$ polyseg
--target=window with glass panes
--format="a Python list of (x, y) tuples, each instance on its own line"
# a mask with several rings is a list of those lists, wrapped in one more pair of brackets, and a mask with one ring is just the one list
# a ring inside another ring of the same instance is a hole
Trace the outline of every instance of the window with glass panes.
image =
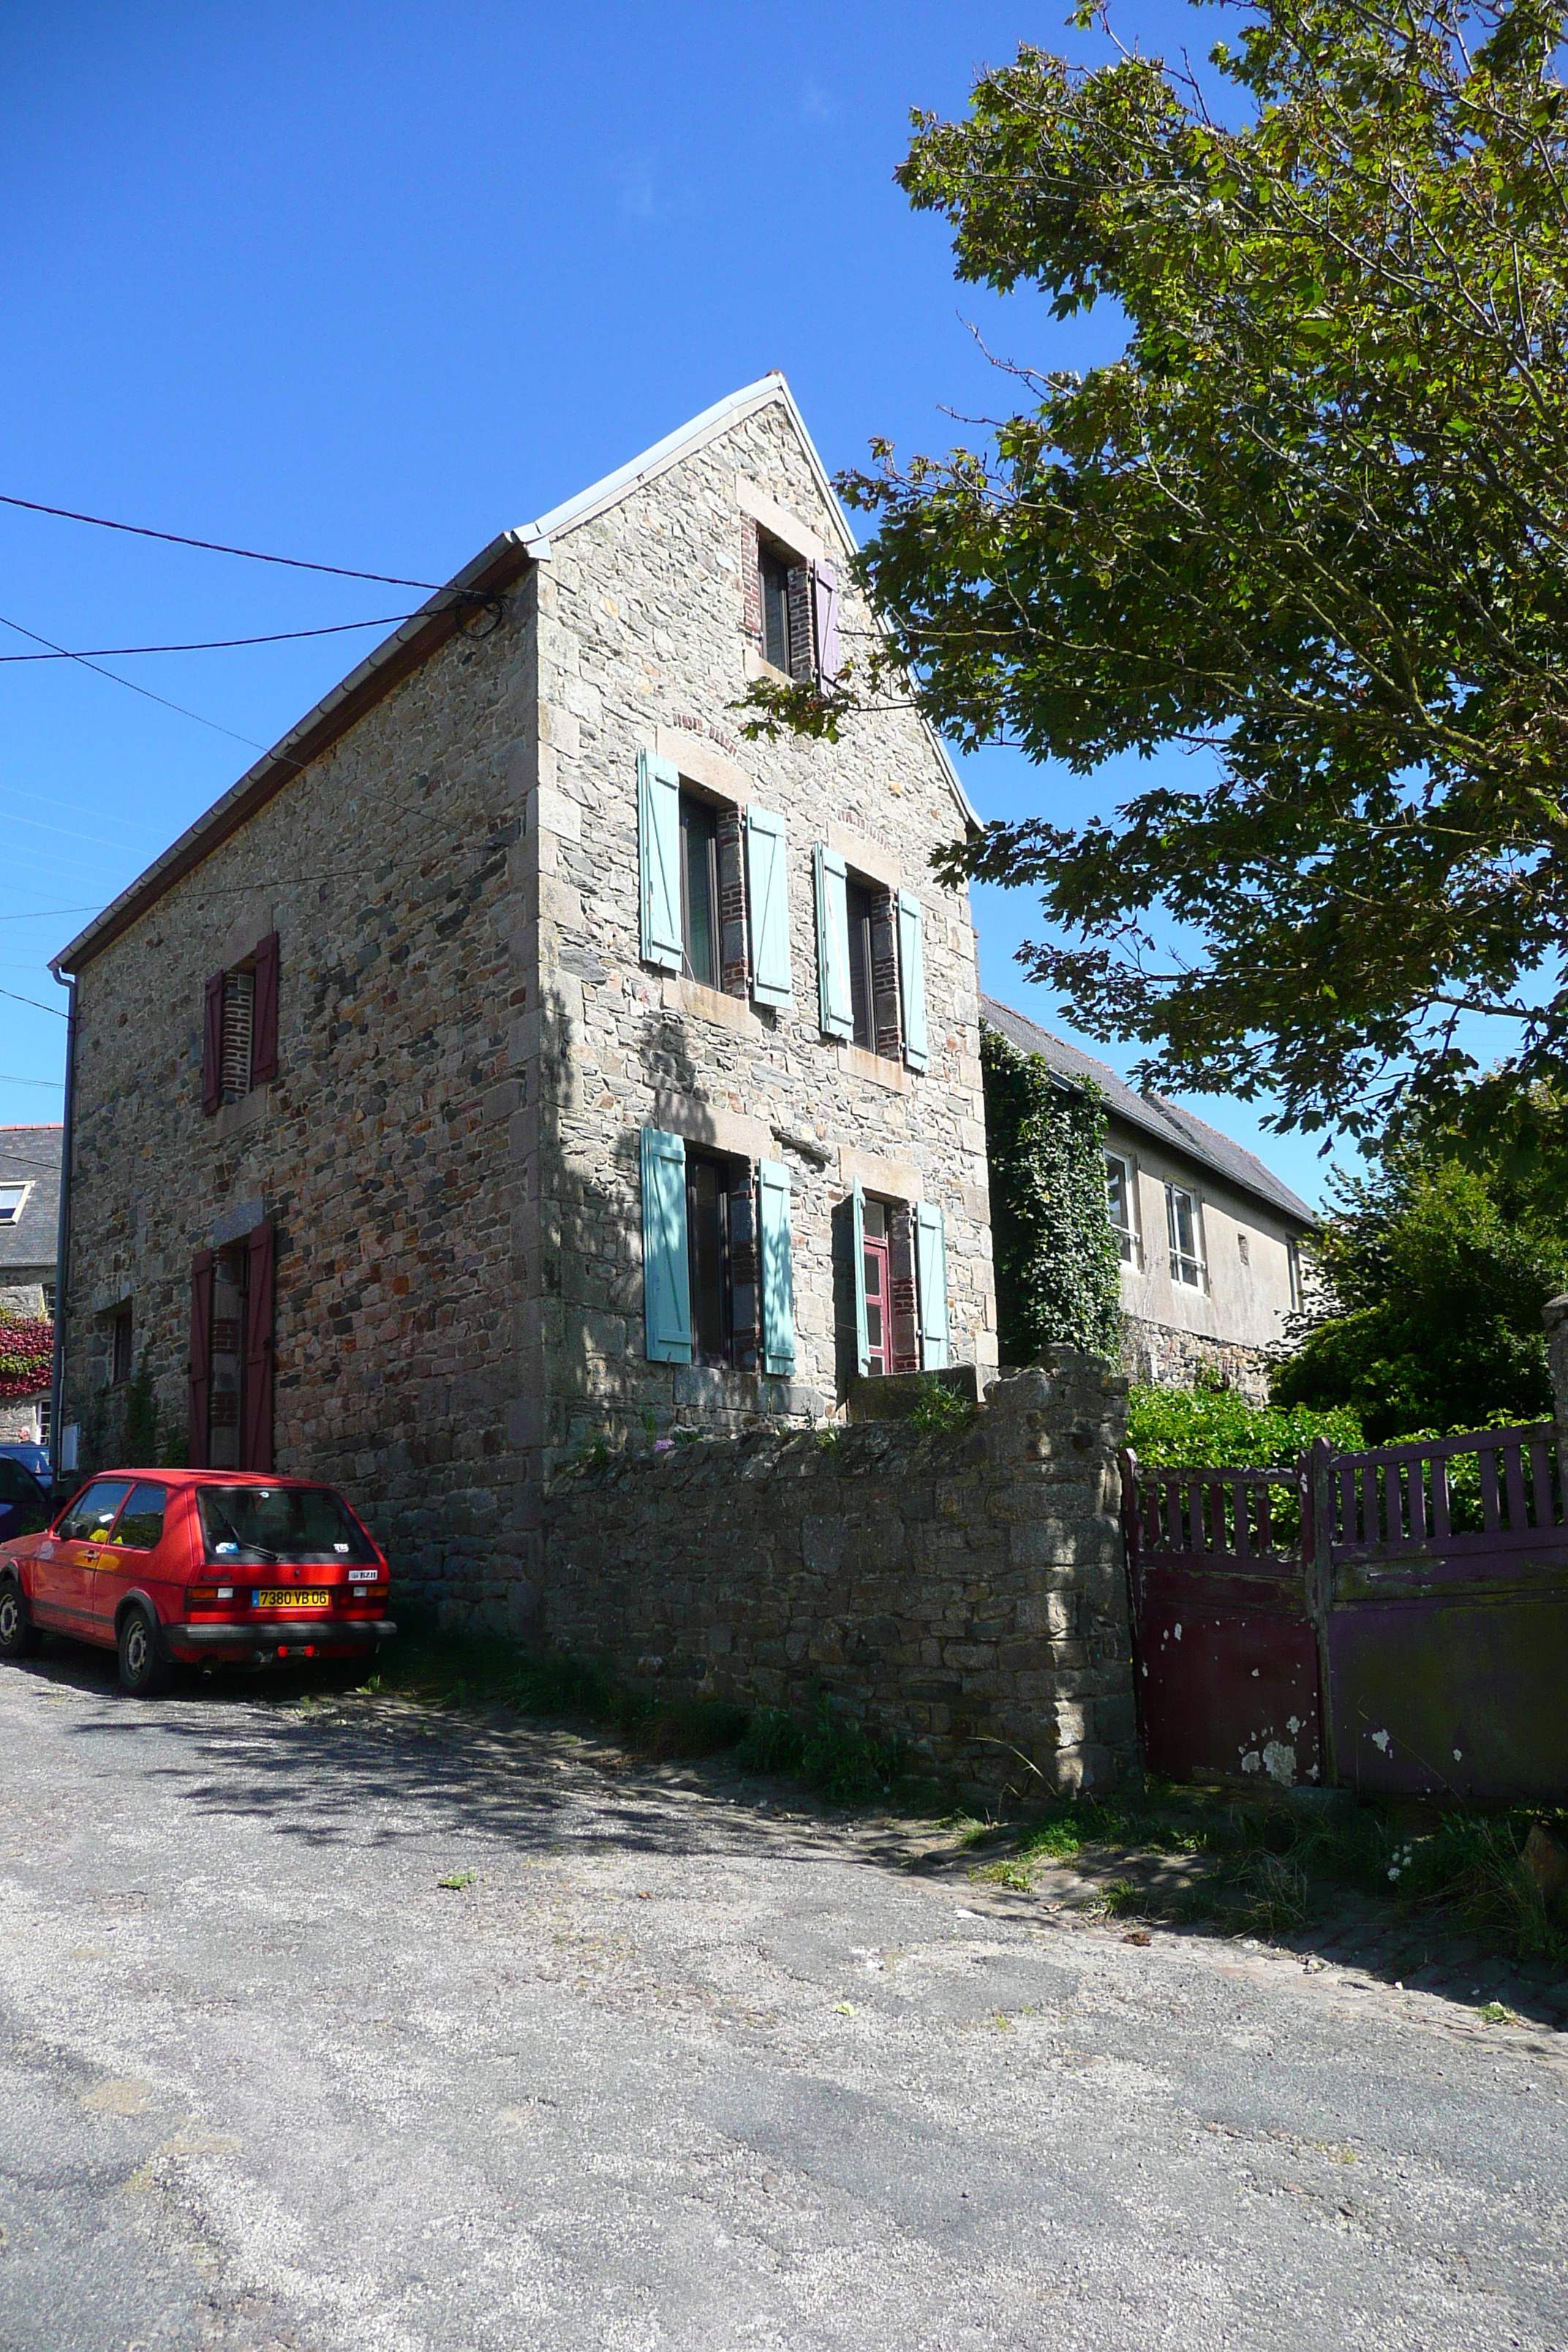
[(734, 1361), (735, 1200), (746, 1196), (751, 1179), (747, 1163), (706, 1156), (689, 1150), (686, 1156), (687, 1242), (690, 1293), (692, 1361), (711, 1366), (728, 1365)]
[(1194, 1195), (1180, 1186), (1166, 1184), (1167, 1220), (1171, 1278), (1181, 1286), (1205, 1287), (1198, 1205)]
[(720, 985), (720, 928), (718, 867), (718, 810), (682, 787), (679, 798), (681, 849), (681, 911), (685, 976), (714, 989)]
[(884, 1203), (868, 1199), (864, 1206), (864, 1276), (867, 1346), (867, 1372), (872, 1376), (884, 1376), (891, 1370), (891, 1297), (888, 1213)]
[(786, 673), (791, 671), (791, 650), (789, 608), (789, 564), (783, 556), (765, 545), (759, 545), (759, 566), (763, 659)]
[(1121, 1156), (1106, 1153), (1107, 1203), (1109, 1218), (1114, 1231), (1122, 1262), (1136, 1263), (1136, 1232), (1132, 1201), (1132, 1181), (1131, 1164)]

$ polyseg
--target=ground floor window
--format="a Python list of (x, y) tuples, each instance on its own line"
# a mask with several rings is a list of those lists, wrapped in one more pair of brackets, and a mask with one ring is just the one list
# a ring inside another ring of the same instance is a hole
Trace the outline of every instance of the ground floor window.
[(748, 1287), (737, 1276), (749, 1276), (752, 1223), (751, 1210), (752, 1181), (750, 1164), (688, 1150), (686, 1174), (688, 1254), (693, 1361), (710, 1366), (734, 1365), (738, 1337), (753, 1355), (756, 1342), (747, 1297), (740, 1302), (745, 1311), (737, 1315), (737, 1289)]
[(647, 1127), (641, 1139), (646, 1347), (649, 1360), (789, 1376), (795, 1365), (789, 1173), (781, 1164), (729, 1157), (689, 1143), (679, 1134)]
[(862, 1250), (865, 1306), (867, 1371), (868, 1376), (883, 1377), (892, 1370), (892, 1303), (888, 1210), (883, 1202), (868, 1199), (865, 1203)]

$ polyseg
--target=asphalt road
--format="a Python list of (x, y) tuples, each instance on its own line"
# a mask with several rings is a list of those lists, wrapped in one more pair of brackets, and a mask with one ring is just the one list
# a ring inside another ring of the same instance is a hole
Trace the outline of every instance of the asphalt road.
[(1157, 1933), (1152, 1945), (900, 1867), (893, 1831), (787, 1817), (721, 1773), (629, 1767), (571, 1736), (363, 1700), (307, 1710), (251, 1696), (122, 1701), (95, 1663), (64, 1652), (0, 1674), (0, 2345), (7, 2352), (158, 2352), (200, 2347), (361, 2352), (898, 2347), (1092, 2349), (1568, 2347), (1564, 2131), (1568, 2035), (1477, 2025), (1472, 2013), (1265, 1948)]

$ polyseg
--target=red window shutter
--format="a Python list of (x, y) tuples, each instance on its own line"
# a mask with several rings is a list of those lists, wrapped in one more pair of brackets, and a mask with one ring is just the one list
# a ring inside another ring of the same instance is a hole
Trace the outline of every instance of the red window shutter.
[(211, 1250), (203, 1250), (193, 1258), (191, 1273), (191, 1324), (188, 1370), (188, 1454), (192, 1467), (208, 1467), (210, 1416), (210, 1345), (215, 1261)]
[(209, 977), (205, 984), (205, 1015), (202, 1073), (202, 1106), (205, 1113), (212, 1114), (219, 1108), (222, 1098), (223, 1010), (225, 974), (219, 971)]
[(836, 681), (839, 669), (838, 583), (835, 568), (823, 562), (813, 567), (813, 594), (816, 665), (820, 683), (826, 687)]
[(261, 1223), (249, 1234), (243, 1416), (239, 1467), (252, 1471), (271, 1472), (273, 1465), (274, 1235), (271, 1223)]
[(279, 938), (275, 932), (261, 940), (255, 951), (251, 1076), (253, 1087), (276, 1078), (278, 1072)]

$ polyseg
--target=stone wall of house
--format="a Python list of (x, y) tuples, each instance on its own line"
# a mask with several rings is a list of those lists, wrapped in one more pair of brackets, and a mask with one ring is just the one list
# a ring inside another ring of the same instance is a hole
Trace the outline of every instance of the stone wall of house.
[(1181, 1329), (1124, 1314), (1121, 1362), (1124, 1372), (1133, 1383), (1193, 1389), (1202, 1377), (1218, 1380), (1253, 1404), (1268, 1402), (1270, 1350)]
[[(758, 518), (799, 553), (843, 559), (817, 479), (785, 409), (770, 403), (613, 508), (556, 537), (541, 579), (539, 792), (531, 804), (530, 843), (537, 856), (543, 1056), (537, 1092), (545, 1373), (535, 1427), (544, 1475), (603, 1430), (618, 1442), (683, 1424), (742, 1428), (759, 1417), (804, 1423), (838, 1409), (848, 1383), (843, 1265), (835, 1265), (833, 1213), (858, 1177), (870, 1194), (941, 1202), (945, 1221), (952, 1357), (994, 1368), (997, 1359), (979, 1046), (976, 950), (965, 892), (937, 886), (930, 854), (962, 833), (964, 821), (936, 750), (912, 712), (894, 710), (847, 729), (841, 742), (747, 741), (733, 707), (762, 666), (746, 601)], [(648, 1361), (644, 1344), (638, 1132), (649, 1123), (729, 1154), (783, 1162), (790, 1172), (797, 1360), (794, 1381)], [(752, 799), (786, 820), (794, 1005), (777, 1010), (665, 975), (640, 961), (637, 754), (645, 747), (676, 761), (685, 780), (734, 806)], [(910, 889), (923, 906), (931, 1066), (924, 1075), (826, 1036), (820, 1029), (813, 852), (827, 842), (874, 883)], [(841, 623), (847, 649), (869, 625), (864, 604), (846, 591)]]
[(1126, 1383), (1090, 1358), (1059, 1348), (1041, 1366), (994, 1383), (966, 1430), (939, 1434), (891, 1421), (810, 1433), (711, 1439), (563, 1473), (546, 1496), (544, 1576), (538, 1618), (521, 1632), (551, 1648), (601, 1658), (633, 1685), (807, 1712), (822, 1696), (879, 1735), (903, 1740), (926, 1767), (978, 1791), (1114, 1786), (1136, 1769), (1136, 1742), (1116, 1454), (1124, 1439)]
[[(161, 1454), (185, 1443), (191, 1258), (270, 1219), (276, 1227), (275, 1458), (279, 1470), (328, 1478), (347, 1490), (408, 1575), (480, 1602), (515, 1582), (529, 1545), (534, 1492), (511, 1434), (528, 1380), (521, 1342), (525, 1286), (513, 1124), (521, 1090), (517, 1025), (530, 979), (520, 964), (522, 801), (531, 766), (531, 588), (525, 581), (498, 630), (479, 643), (453, 638), (86, 967), (79, 979), (65, 1422), (79, 1423), (84, 1471), (121, 1453), (127, 1391), (110, 1386), (111, 1318), (130, 1305), (134, 1363), (152, 1379)], [(200, 1103), (204, 982), (275, 929), (280, 938), (279, 1078), (210, 1117)]]

